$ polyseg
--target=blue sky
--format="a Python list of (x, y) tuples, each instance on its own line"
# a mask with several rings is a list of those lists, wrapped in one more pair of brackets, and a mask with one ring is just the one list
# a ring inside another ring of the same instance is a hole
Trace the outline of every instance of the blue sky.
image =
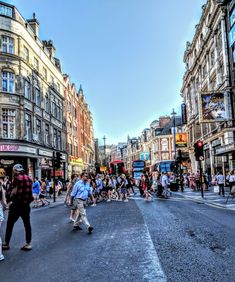
[(108, 144), (125, 141), (128, 134), (132, 137), (140, 135), (141, 131), (161, 115), (171, 114), (173, 107), (180, 115), (180, 105), (182, 101), (180, 93), (184, 71), (183, 56), (187, 40), (191, 41), (196, 25), (199, 21), (201, 14), (201, 7), (207, 0), (182, 0), (178, 1), (172, 0), (165, 1), (157, 0), (72, 0), (68, 1), (56, 0), (32, 0), (28, 1), (22, 0), (9, 1), (6, 2), (16, 5), (25, 19), (32, 17), (34, 11), (40, 23), (40, 39), (52, 39), (56, 48), (56, 56), (61, 59), (63, 72), (69, 74), (72, 80), (77, 86), (82, 85), (88, 103), (93, 114), (95, 134), (102, 145), (102, 137), (106, 134)]

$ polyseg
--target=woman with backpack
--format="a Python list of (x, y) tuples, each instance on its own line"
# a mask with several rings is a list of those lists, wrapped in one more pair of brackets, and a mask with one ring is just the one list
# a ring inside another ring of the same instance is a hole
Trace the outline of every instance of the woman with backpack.
[[(4, 219), (4, 215), (3, 211), (4, 209), (7, 205), (5, 196), (5, 192), (3, 186), (2, 180), (0, 180), (0, 233), (1, 231), (1, 225)], [(2, 253), (2, 240), (0, 235), (0, 261), (3, 261), (5, 259)]]

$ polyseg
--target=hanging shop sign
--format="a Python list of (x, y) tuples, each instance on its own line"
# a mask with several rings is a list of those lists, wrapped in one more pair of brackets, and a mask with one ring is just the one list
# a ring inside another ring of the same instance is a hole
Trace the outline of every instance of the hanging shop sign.
[(176, 133), (175, 139), (175, 143), (177, 148), (187, 147), (187, 133)]
[(226, 93), (220, 92), (210, 92), (206, 93), (202, 93), (200, 99), (200, 121), (203, 122), (209, 123), (211, 122), (215, 122), (226, 121), (227, 119), (226, 105), (226, 101), (227, 95), (224, 94)]

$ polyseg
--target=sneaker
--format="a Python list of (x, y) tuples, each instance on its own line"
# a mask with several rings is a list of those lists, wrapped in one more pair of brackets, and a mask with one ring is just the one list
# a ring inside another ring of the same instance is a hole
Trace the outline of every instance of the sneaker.
[(24, 251), (28, 251), (32, 250), (32, 248), (31, 243), (27, 243), (20, 249)]
[(0, 261), (3, 261), (5, 258), (3, 255), (0, 255)]
[(96, 204), (92, 204), (91, 207), (97, 206), (96, 205)]
[(10, 248), (10, 246), (8, 244), (4, 243), (2, 245), (2, 250), (9, 250)]
[(124, 202), (128, 202), (128, 199), (125, 199)]
[(111, 202), (110, 198), (109, 200), (108, 198), (107, 202)]
[(88, 234), (91, 234), (94, 228), (90, 226), (88, 228)]

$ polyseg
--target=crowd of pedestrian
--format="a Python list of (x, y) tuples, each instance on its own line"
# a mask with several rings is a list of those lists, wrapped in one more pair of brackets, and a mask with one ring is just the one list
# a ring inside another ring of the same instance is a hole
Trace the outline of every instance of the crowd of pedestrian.
[[(66, 180), (66, 192), (64, 198), (64, 205), (70, 209), (70, 222), (73, 223), (73, 228), (77, 230), (82, 230), (81, 223), (85, 225), (89, 234), (91, 234), (94, 228), (90, 224), (86, 214), (86, 205), (94, 206), (101, 201), (109, 202), (114, 201), (119, 201), (128, 202), (131, 196), (136, 195), (136, 188), (139, 189), (140, 196), (149, 202), (154, 197), (169, 198), (172, 189), (174, 191), (179, 183), (176, 174), (172, 172), (156, 172), (150, 173), (146, 172), (141, 175), (140, 179), (136, 180), (128, 174), (112, 175), (108, 173), (100, 174), (88, 173), (84, 171), (81, 175), (73, 174), (70, 180)], [(31, 202), (33, 208), (37, 208), (41, 202), (41, 207), (51, 202), (48, 200), (55, 191), (57, 198), (63, 189), (63, 185), (60, 180), (56, 180), (54, 184), (52, 180), (43, 179), (39, 180), (36, 176), (33, 180), (25, 173), (21, 164), (16, 164), (13, 168), (13, 177), (11, 183), (8, 177), (0, 179), (0, 230), (4, 217), (4, 209), (9, 208), (4, 243), (0, 240), (0, 261), (5, 260), (1, 250), (9, 250), (11, 237), (14, 225), (21, 216), (24, 224), (26, 241), (21, 250), (28, 251), (32, 249), (31, 241), (32, 237), (30, 217)], [(210, 186), (219, 186), (219, 195), (224, 196), (224, 185), (227, 184), (230, 188), (230, 192), (234, 190), (235, 186), (235, 173), (233, 170), (225, 177), (221, 171), (210, 178), (205, 172), (201, 176), (199, 170), (196, 173), (182, 174), (182, 183), (180, 183), (183, 188), (189, 187), (194, 191), (198, 191), (202, 188), (208, 190)]]

